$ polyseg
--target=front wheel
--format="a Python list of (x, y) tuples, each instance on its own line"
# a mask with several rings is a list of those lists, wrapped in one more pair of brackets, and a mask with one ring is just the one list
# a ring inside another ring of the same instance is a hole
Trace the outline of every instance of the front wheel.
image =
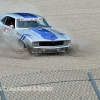
[(21, 49), (22, 47), (22, 49), (26, 48), (26, 47), (23, 41), (19, 40), (18, 43)]
[(27, 47), (27, 51), (28, 49), (29, 54), (32, 54), (32, 47), (31, 49), (28, 45)]

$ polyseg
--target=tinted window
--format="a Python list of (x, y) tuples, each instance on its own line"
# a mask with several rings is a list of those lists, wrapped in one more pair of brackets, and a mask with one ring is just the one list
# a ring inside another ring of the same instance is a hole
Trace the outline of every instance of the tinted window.
[(7, 16), (3, 19), (2, 18), (2, 22), (6, 25), (10, 26), (12, 24), (15, 28), (15, 19), (11, 17)]
[(5, 24), (7, 17), (6, 17), (1, 20), (3, 24)]

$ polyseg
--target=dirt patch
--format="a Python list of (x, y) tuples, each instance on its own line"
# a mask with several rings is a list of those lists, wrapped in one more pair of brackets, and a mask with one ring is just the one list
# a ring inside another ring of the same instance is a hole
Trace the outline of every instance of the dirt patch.
[(6, 42), (4, 40), (0, 40), (0, 56), (3, 57), (11, 58), (18, 59), (27, 59), (29, 57), (29, 53), (28, 53), (27, 49), (21, 49), (21, 48), (17, 46), (16, 48), (16, 46)]

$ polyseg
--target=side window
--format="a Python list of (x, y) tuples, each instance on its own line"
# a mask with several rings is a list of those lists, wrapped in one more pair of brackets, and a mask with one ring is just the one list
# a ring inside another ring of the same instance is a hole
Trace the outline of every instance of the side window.
[(11, 17), (7, 16), (3, 19), (2, 18), (2, 22), (6, 25), (8, 26), (13, 25), (15, 28), (15, 19)]
[(0, 21), (4, 24), (6, 23), (6, 21), (7, 17), (5, 17)]

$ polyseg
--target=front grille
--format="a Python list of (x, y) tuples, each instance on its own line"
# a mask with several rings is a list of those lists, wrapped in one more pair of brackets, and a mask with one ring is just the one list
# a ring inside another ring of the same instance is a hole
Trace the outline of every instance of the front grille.
[(39, 42), (39, 46), (52, 46), (63, 45), (64, 43), (64, 41), (56, 41), (50, 42), (52, 41), (48, 41), (44, 42)]

